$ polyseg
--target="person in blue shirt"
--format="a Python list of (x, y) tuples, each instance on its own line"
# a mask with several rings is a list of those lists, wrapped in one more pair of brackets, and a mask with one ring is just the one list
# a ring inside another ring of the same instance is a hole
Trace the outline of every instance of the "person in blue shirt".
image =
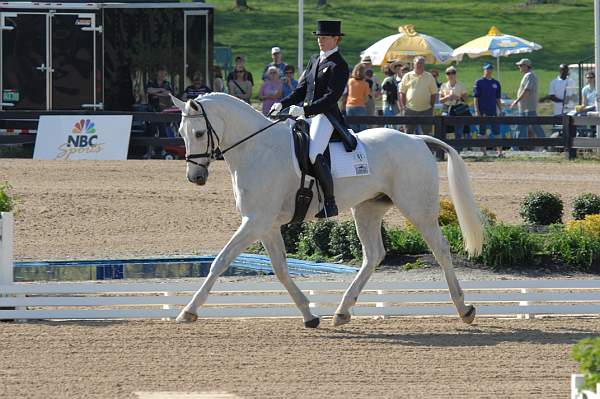
[(298, 81), (294, 79), (294, 75), (295, 69), (293, 65), (287, 64), (284, 69), (283, 89), (283, 93), (282, 97), (284, 98), (290, 95), (297, 86), (298, 85)]
[[(500, 82), (492, 78), (493, 70), (494, 66), (490, 63), (485, 63), (483, 67), (483, 76), (476, 81), (473, 89), (474, 107), (475, 116), (498, 116), (498, 111), (502, 113), (501, 92), (501, 87)], [(491, 127), (491, 132), (490, 138), (500, 135), (498, 124), (480, 124), (479, 136), (485, 136), (488, 127)], [(500, 147), (498, 151), (499, 157), (502, 153)], [(482, 148), (483, 154), (486, 155), (486, 149)]]

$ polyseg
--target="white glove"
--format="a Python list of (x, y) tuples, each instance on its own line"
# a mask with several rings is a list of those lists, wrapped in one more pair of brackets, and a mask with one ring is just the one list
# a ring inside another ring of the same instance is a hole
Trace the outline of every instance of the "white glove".
[(295, 106), (297, 105), (291, 105), (289, 111), (289, 115), (290, 115), (297, 118), (305, 116), (303, 107)]
[(282, 104), (278, 102), (276, 102), (271, 106), (270, 111), (269, 113), (272, 115), (276, 115), (280, 113), (282, 109)]

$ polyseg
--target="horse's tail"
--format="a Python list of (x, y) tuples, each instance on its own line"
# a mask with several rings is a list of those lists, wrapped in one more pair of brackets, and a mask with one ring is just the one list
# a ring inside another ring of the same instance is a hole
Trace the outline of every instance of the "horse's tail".
[(483, 233), (482, 218), (471, 189), (467, 170), (464, 162), (456, 150), (442, 141), (433, 137), (425, 135), (420, 136), (427, 143), (442, 148), (448, 155), (448, 165), (447, 170), (450, 195), (454, 205), (462, 232), (467, 253), (471, 256), (478, 256), (481, 252), (483, 241)]

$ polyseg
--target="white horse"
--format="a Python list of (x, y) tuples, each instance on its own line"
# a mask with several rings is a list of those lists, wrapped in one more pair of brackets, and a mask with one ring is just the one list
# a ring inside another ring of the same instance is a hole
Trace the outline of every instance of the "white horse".
[[(216, 257), (204, 282), (193, 298), (181, 311), (176, 320), (180, 322), (197, 320), (198, 308), (204, 304), (210, 291), (217, 279), (237, 256), (253, 242), (260, 240), (268, 251), (275, 274), (288, 291), (303, 316), (305, 327), (318, 327), (319, 317), (311, 313), (308, 300), (289, 276), (284, 243), (279, 228), (290, 221), (294, 212), (295, 194), (301, 181), (295, 170), (289, 129), (285, 123), (275, 124), (244, 102), (226, 94), (215, 93), (184, 102), (172, 97), (173, 103), (183, 112), (179, 132), (185, 142), (187, 154), (187, 179), (201, 186), (207, 182), (209, 164), (218, 146), (222, 151), (231, 174), (236, 205), (242, 216), (241, 225)], [(448, 178), (451, 197), (455, 206), (468, 254), (475, 255), (481, 251), (483, 238), (481, 218), (470, 187), (465, 164), (454, 149), (441, 141), (429, 136), (411, 136), (389, 128), (368, 129), (358, 134), (364, 145), (369, 162), (370, 175), (336, 179), (334, 184), (337, 203), (340, 209), (351, 208), (362, 247), (363, 257), (361, 269), (345, 293), (331, 322), (335, 326), (350, 322), (350, 310), (375, 268), (384, 258), (385, 252), (381, 234), (382, 219), (387, 210), (395, 205), (422, 235), (443, 270), (453, 302), (463, 322), (471, 323), (475, 316), (475, 307), (465, 304), (463, 293), (453, 270), (449, 247), (438, 225), (439, 195), (437, 166), (427, 143), (442, 148), (448, 155)], [(320, 209), (316, 194), (306, 217), (311, 219)]]

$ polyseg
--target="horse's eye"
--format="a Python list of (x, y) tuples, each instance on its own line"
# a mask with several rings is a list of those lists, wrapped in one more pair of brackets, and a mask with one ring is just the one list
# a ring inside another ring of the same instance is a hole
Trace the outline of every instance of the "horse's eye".
[(198, 138), (202, 137), (204, 135), (205, 131), (201, 130), (197, 130), (199, 131), (195, 131), (195, 137)]

